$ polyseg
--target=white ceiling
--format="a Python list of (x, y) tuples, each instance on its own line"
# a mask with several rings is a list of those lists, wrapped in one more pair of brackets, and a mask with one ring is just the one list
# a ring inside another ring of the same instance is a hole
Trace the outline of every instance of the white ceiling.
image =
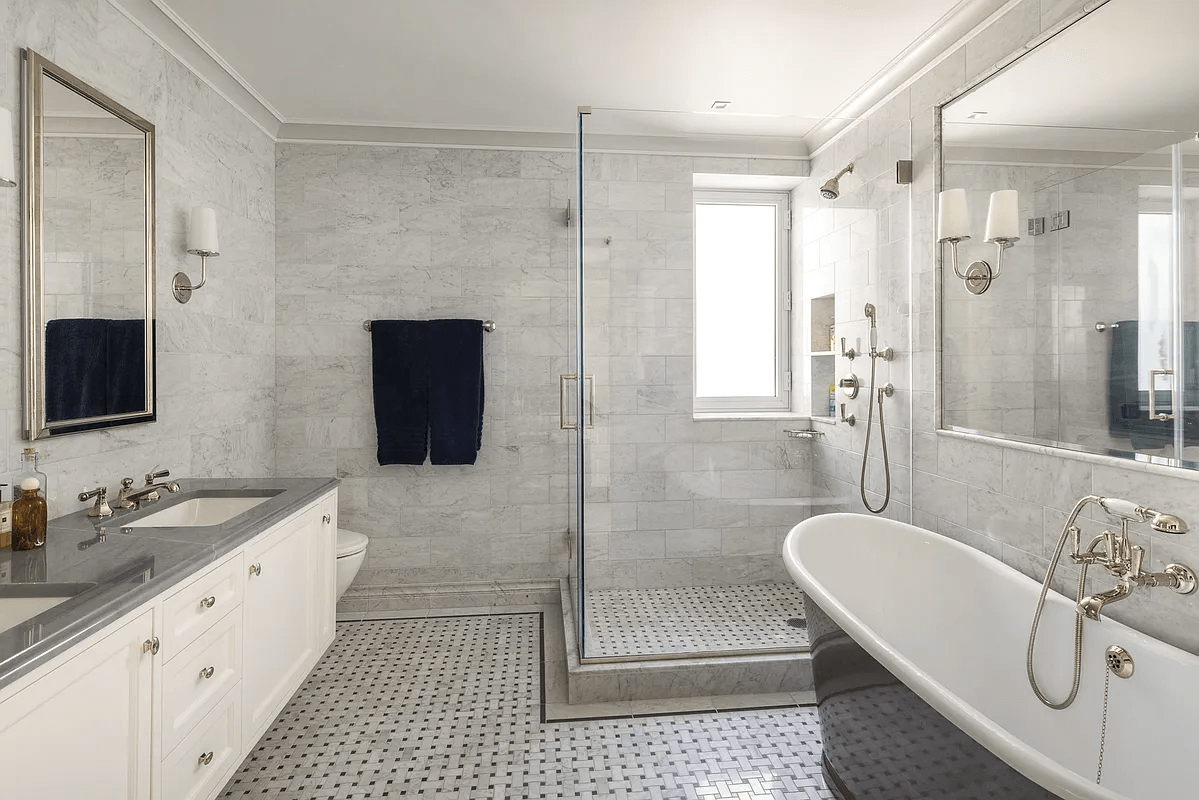
[[(944, 108), (946, 143), (956, 145), (1146, 152), (1181, 140), (1199, 130), (1199, 0), (1113, 0), (985, 83)], [(971, 120), (979, 111), (986, 114)]]
[[(718, 134), (799, 137), (832, 112), (954, 8), (967, 3), (956, 0), (423, 0), (154, 0), (170, 9), (238, 73), (286, 122), (498, 131), (570, 132), (578, 105), (688, 112), (641, 117), (597, 111), (593, 120), (615, 132), (691, 135)], [(723, 114), (707, 113), (716, 99), (733, 102)]]

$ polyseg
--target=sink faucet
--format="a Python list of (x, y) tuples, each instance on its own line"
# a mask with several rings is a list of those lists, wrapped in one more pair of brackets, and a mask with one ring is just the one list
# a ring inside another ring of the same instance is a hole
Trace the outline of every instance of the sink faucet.
[(1077, 610), (1091, 620), (1100, 621), (1103, 607), (1129, 597), (1137, 587), (1166, 586), (1181, 594), (1190, 594), (1196, 590), (1197, 582), (1196, 574), (1189, 567), (1179, 564), (1169, 564), (1160, 572), (1144, 571), (1143, 566), (1145, 552), (1143, 547), (1131, 545), (1128, 533), (1129, 522), (1147, 522), (1154, 531), (1181, 535), (1188, 531), (1187, 523), (1178, 517), (1135, 505), (1126, 501), (1104, 498), (1097, 502), (1109, 514), (1121, 520), (1120, 533), (1107, 530), (1093, 540), (1085, 551), (1080, 552), (1080, 530), (1072, 524), (1070, 531), (1073, 537), (1072, 560), (1078, 564), (1093, 564), (1101, 566), (1120, 582), (1114, 588), (1084, 598), (1077, 603)]
[(169, 477), (169, 470), (159, 470), (155, 467), (151, 472), (145, 474), (145, 485), (139, 489), (133, 489), (134, 478), (126, 478), (122, 480), (122, 486), (116, 502), (117, 507), (123, 509), (139, 508), (142, 504), (151, 503), (160, 499), (160, 491), (165, 489), (168, 493), (176, 493), (180, 491), (179, 485), (175, 482), (169, 482), (155, 483), (156, 479)]

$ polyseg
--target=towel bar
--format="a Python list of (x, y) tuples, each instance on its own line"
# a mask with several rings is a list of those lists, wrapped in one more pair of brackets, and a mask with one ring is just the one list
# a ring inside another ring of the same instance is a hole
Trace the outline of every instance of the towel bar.
[[(494, 332), (497, 328), (497, 324), (491, 320), (486, 320), (482, 322), (482, 329), (487, 332)], [(363, 329), (368, 332), (371, 331), (372, 321), (366, 319), (363, 323)]]

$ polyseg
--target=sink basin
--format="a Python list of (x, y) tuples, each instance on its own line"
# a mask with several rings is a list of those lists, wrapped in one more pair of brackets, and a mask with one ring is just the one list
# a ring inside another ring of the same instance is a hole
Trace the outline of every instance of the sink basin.
[(13, 584), (0, 586), (0, 631), (8, 630), (56, 606), (61, 604), (94, 587), (93, 583), (46, 583), (44, 584)]
[(232, 496), (224, 494), (217, 496), (199, 496), (188, 499), (133, 521), (120, 523), (122, 528), (155, 527), (190, 527), (219, 525), (267, 501), (278, 494), (281, 490), (275, 491), (262, 491)]

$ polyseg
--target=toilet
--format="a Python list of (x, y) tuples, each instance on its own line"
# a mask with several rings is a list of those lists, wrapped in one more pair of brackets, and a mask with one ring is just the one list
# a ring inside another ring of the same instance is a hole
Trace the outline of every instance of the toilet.
[(351, 584), (356, 576), (365, 558), (365, 552), (368, 542), (368, 537), (357, 532), (339, 528), (337, 532), (336, 557), (336, 580), (337, 596), (339, 600)]

